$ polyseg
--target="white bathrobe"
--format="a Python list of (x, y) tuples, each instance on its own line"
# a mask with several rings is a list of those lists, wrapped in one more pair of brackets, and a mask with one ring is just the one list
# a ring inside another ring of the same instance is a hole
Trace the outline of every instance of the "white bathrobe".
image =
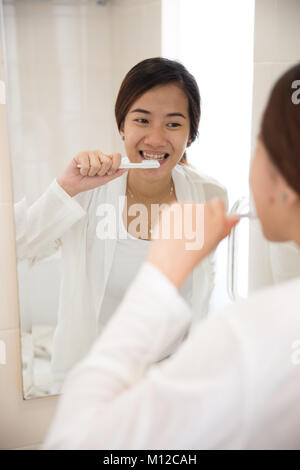
[[(56, 383), (62, 383), (68, 370), (84, 356), (98, 335), (98, 318), (113, 259), (117, 239), (100, 240), (96, 234), (99, 221), (97, 210), (100, 204), (108, 203), (114, 207), (117, 214), (121, 212), (120, 199), (126, 192), (127, 172), (111, 182), (95, 189), (83, 192), (72, 198), (54, 181), (38, 200), (27, 209), (24, 199), (15, 205), (15, 212), (18, 259), (28, 258), (31, 264), (61, 248), (62, 275), (57, 327), (54, 338), (52, 364), (52, 370)], [(227, 193), (224, 187), (213, 179), (202, 175), (196, 169), (178, 164), (172, 171), (176, 194), (179, 202), (205, 202), (214, 197), (220, 197), (228, 208)], [(193, 271), (192, 307), (194, 312), (191, 324), (207, 314), (213, 285), (213, 254)]]
[[(171, 357), (156, 363), (166, 345), (173, 345), (183, 334), (193, 315), (190, 307), (167, 278), (149, 262), (144, 262), (114, 315), (85, 358), (72, 369), (64, 384), (55, 417), (45, 441), (43, 449), (281, 449), (300, 449), (300, 278), (258, 292), (250, 298), (231, 305), (221, 312), (207, 317), (198, 323), (189, 336)], [(199, 454), (197, 463), (203, 463)]]

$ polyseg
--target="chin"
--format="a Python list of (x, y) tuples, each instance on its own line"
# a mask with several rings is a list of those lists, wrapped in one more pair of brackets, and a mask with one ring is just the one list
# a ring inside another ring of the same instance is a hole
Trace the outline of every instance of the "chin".
[(274, 227), (272, 228), (267, 228), (262, 225), (262, 229), (264, 237), (269, 241), (272, 242), (285, 242), (289, 240), (288, 237), (287, 237), (282, 234), (277, 232)]

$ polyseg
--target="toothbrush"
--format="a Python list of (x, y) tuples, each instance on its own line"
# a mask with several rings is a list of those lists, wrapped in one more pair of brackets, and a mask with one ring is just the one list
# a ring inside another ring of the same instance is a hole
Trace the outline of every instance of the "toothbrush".
[[(134, 163), (130, 162), (128, 158), (123, 158), (121, 163), (119, 167), (119, 169), (132, 168), (157, 168), (161, 166), (157, 160), (144, 160), (143, 162), (139, 163)], [(251, 212), (250, 212), (243, 214), (236, 213), (232, 212), (233, 213), (228, 213), (228, 216), (232, 216), (242, 218), (247, 217), (251, 219), (256, 219), (257, 217), (255, 213)], [(80, 168), (83, 166), (77, 163), (77, 167)]]
[[(130, 168), (156, 168), (160, 167), (160, 163), (156, 160), (144, 160), (143, 162), (139, 163), (133, 163), (128, 160), (129, 159), (123, 158), (119, 167), (119, 169)], [(80, 168), (83, 166), (77, 163), (77, 167)]]

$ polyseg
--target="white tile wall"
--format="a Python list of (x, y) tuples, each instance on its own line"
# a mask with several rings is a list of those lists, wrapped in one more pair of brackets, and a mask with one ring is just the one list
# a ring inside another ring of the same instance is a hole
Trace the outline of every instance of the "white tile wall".
[(256, 135), (259, 128), (260, 118), (266, 102), (270, 89), (278, 77), (291, 66), (300, 61), (300, 0), (256, 0), (255, 21), (254, 73), (253, 113), (252, 120), (252, 142), (254, 148)]
[[(115, 100), (122, 81), (129, 69), (139, 62), (144, 59), (161, 55), (161, 0), (129, 0), (125, 1), (119, 0), (115, 0), (112, 4), (112, 53), (115, 58), (113, 65), (113, 75), (112, 87), (113, 99)], [(116, 128), (114, 128), (113, 139), (113, 146), (116, 152), (123, 153), (124, 147)]]
[[(255, 19), (254, 75), (254, 79), (252, 119), (252, 156), (255, 149), (256, 137), (259, 130), (261, 117), (272, 86), (280, 75), (290, 67), (300, 61), (300, 0), (256, 0)], [(250, 240), (250, 262), (249, 275), (250, 291), (274, 283), (270, 267), (269, 252), (269, 243), (257, 232)]]

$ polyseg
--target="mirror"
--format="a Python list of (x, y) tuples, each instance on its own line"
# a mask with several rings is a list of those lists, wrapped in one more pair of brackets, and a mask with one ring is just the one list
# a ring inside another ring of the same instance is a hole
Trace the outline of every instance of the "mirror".
[[(114, 112), (115, 99), (122, 80), (130, 68), (142, 59), (160, 55), (161, 46), (160, 29), (160, 1), (94, 0), (2, 0), (1, 5), (1, 28), (5, 77), (9, 140), (13, 178), (17, 240), (19, 247), (18, 273), (20, 322), (22, 338), (23, 380), (24, 399), (40, 397), (59, 393), (62, 382), (58, 372), (58, 380), (54, 379), (51, 367), (53, 356), (53, 344), (60, 303), (60, 292), (63, 276), (61, 253), (59, 247), (49, 246), (49, 253), (26, 257), (23, 235), (30, 218), (26, 217), (30, 208), (45, 192), (53, 180), (60, 174), (79, 151), (98, 148), (107, 153), (124, 151), (115, 121)], [(76, 357), (82, 357), (80, 347), (75, 343)]]
[[(66, 374), (70, 367), (82, 358), (108, 321), (116, 306), (112, 300), (113, 290), (118, 291), (118, 302), (124, 293), (124, 272), (129, 282), (133, 278), (149, 245), (147, 240), (128, 240), (136, 257), (131, 256), (130, 268), (121, 271), (115, 261), (113, 243), (108, 239), (95, 238), (98, 219), (96, 190), (85, 191), (72, 198), (56, 182), (74, 156), (85, 149), (101, 149), (104, 153), (119, 152), (124, 155), (124, 146), (115, 123), (114, 109), (116, 97), (123, 79), (131, 68), (145, 58), (161, 56), (161, 0), (2, 0), (1, 4), (3, 51), (7, 100), (8, 128), (13, 180), (18, 261), (18, 278), (23, 370), (23, 390), (25, 399), (59, 394)], [(191, 276), (183, 287), (183, 295), (201, 313), (208, 309), (209, 296), (214, 280), (212, 256)], [(186, 183), (186, 169), (171, 172), (178, 201), (191, 200), (190, 185)], [(201, 184), (200, 200), (217, 196), (226, 198), (225, 188), (214, 184), (212, 177), (223, 183), (218, 176), (209, 172), (209, 185)], [(127, 177), (123, 175), (105, 186), (104, 194), (108, 202), (116, 195), (125, 195)], [(219, 308), (221, 290), (217, 290), (213, 304)], [(220, 283), (226, 289), (226, 280), (223, 276)], [(206, 285), (202, 292), (194, 286)], [(91, 292), (91, 279), (96, 288)], [(43, 226), (43, 238), (38, 236)], [(226, 265), (220, 271), (226, 274)], [(65, 259), (73, 261), (66, 265)]]

